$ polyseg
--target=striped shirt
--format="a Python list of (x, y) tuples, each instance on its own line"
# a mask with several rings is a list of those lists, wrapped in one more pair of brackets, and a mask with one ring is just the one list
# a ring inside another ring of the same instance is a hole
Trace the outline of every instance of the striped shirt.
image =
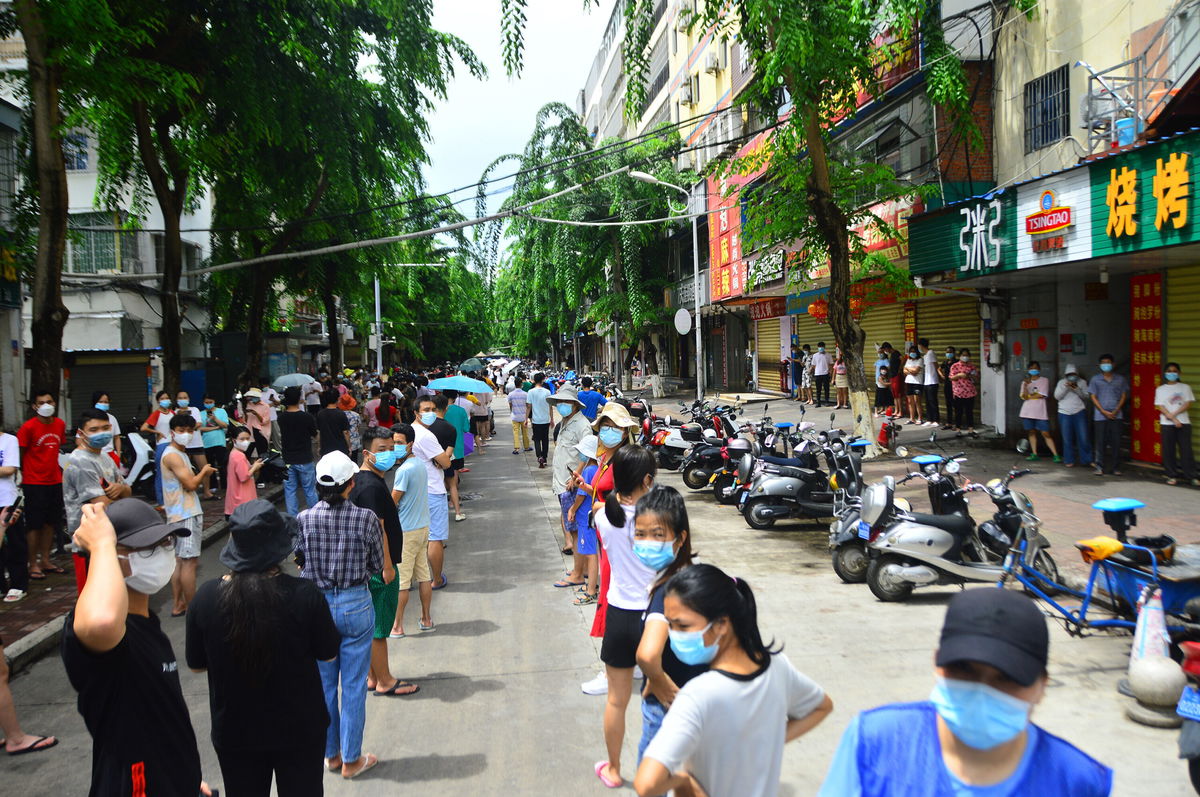
[(296, 552), (303, 557), (302, 577), (309, 579), (320, 589), (345, 589), (366, 584), (370, 576), (383, 570), (383, 556), (382, 533), (379, 521), (374, 513), (346, 501), (334, 507), (322, 501), (297, 515), (300, 528)]

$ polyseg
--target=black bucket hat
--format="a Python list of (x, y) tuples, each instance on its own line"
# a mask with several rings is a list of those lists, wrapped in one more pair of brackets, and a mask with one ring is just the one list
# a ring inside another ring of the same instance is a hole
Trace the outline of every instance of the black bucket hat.
[(280, 512), (267, 500), (255, 499), (237, 507), (229, 518), (230, 538), (218, 558), (234, 572), (263, 572), (277, 565), (295, 550), (295, 538), (298, 524), (292, 516)]

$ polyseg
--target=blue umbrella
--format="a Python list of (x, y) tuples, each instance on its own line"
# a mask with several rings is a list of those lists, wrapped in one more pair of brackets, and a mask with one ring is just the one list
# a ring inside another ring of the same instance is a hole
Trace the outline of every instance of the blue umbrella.
[(428, 383), (428, 388), (434, 390), (453, 390), (461, 392), (480, 393), (486, 393), (493, 392), (493, 388), (483, 381), (464, 376), (453, 376), (433, 380)]

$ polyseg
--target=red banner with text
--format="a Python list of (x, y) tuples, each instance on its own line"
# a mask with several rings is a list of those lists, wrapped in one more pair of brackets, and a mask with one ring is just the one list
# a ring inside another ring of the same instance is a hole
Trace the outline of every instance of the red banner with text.
[(1162, 277), (1160, 273), (1132, 276), (1130, 285), (1131, 299), (1131, 413), (1131, 451), (1133, 460), (1156, 463), (1161, 461), (1161, 437), (1153, 397), (1162, 375), (1162, 336), (1163, 326)]

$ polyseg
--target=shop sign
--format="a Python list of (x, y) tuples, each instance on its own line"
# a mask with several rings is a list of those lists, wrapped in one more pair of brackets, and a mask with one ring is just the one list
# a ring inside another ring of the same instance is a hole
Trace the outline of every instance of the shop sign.
[(774, 251), (759, 257), (751, 263), (748, 269), (748, 279), (750, 286), (757, 288), (783, 278), (786, 255), (784, 251)]
[(963, 203), (956, 207), (915, 219), (909, 227), (910, 235), (909, 270), (914, 276), (952, 271), (961, 279), (1017, 268), (1016, 245), (1017, 234), (1016, 191), (1006, 190), (993, 195)]
[(1065, 174), (1019, 187), (1017, 191), (1017, 211), (1023, 220), (1025, 237), (1029, 243), (1020, 247), (1015, 259), (1017, 269), (1037, 267), (1091, 257), (1091, 218), (1090, 211), (1091, 193), (1090, 176), (1087, 169), (1079, 169)]
[(913, 302), (906, 302), (903, 308), (903, 322), (905, 342), (912, 345), (917, 339), (917, 315), (916, 304)]
[[(880, 252), (889, 260), (894, 262), (907, 259), (909, 255), (909, 219), (912, 215), (923, 212), (924, 206), (920, 197), (905, 197), (874, 204), (869, 209), (872, 216), (851, 228), (852, 232), (862, 239), (864, 251), (868, 253)], [(895, 232), (895, 236), (885, 235), (875, 218), (882, 220)]]
[(763, 320), (775, 318), (787, 314), (788, 310), (788, 305), (786, 297), (774, 297), (769, 299), (751, 304), (749, 308), (750, 312), (750, 316), (752, 320)]
[(1158, 415), (1152, 398), (1162, 372), (1162, 274), (1157, 273), (1133, 276), (1130, 281), (1131, 331), (1131, 445), (1133, 458), (1140, 461), (1161, 462), (1161, 448)]
[(742, 180), (735, 180), (738, 189), (726, 196), (730, 181), (709, 176), (707, 183), (710, 216), (709, 223), (710, 269), (710, 295), (713, 302), (740, 295), (744, 292), (747, 265), (742, 255), (741, 238), (742, 222), (740, 200), (740, 187)]
[(7, 248), (0, 248), (0, 307), (18, 309), (22, 307), (22, 299), (18, 272), (15, 258), (11, 250)]
[(1002, 206), (998, 198), (987, 203), (960, 209), (964, 222), (959, 232), (959, 248), (966, 256), (959, 270), (965, 272), (992, 270), (1000, 267), (1002, 255), (1001, 242), (997, 236), (997, 231), (1003, 220)]
[(1190, 154), (1200, 142), (1200, 135), (1193, 134), (1153, 144), (1099, 161), (1089, 167), (1091, 179), (1093, 256), (1122, 253), (1200, 240), (1200, 222), (1192, 210), (1195, 161)]
[(1051, 190), (1042, 191), (1039, 201), (1040, 210), (1026, 217), (1026, 233), (1030, 235), (1036, 235), (1054, 232), (1067, 228), (1072, 224), (1071, 207), (1061, 207), (1056, 204), (1056, 194)]

